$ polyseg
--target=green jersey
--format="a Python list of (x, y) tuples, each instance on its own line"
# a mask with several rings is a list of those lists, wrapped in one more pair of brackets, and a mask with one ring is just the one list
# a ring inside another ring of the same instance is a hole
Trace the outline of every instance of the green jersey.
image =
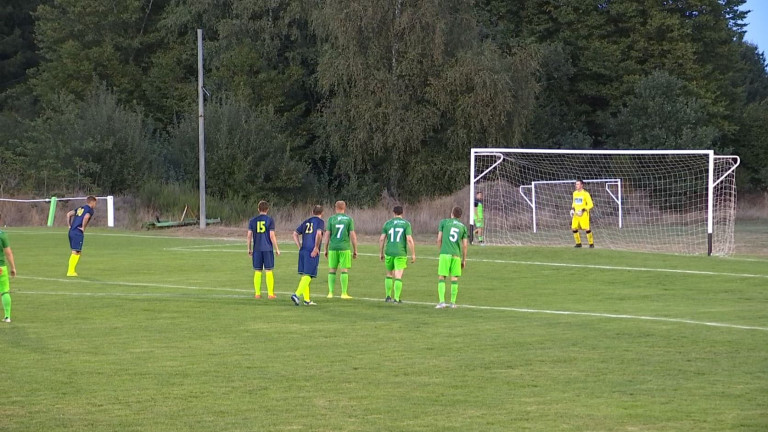
[(438, 231), (442, 233), (442, 242), (440, 252), (440, 254), (446, 254), (456, 256), (461, 256), (462, 246), (462, 240), (468, 238), (467, 228), (462, 222), (455, 218), (441, 220)]
[(10, 246), (8, 238), (6, 233), (5, 232), (0, 230), (0, 248), (2, 248), (2, 251), (0, 251), (0, 266), (5, 266), (6, 264), (5, 258), (4, 249)]
[(352, 218), (342, 213), (337, 213), (329, 218), (327, 226), (327, 230), (330, 234), (329, 246), (329, 250), (340, 251), (351, 250), (350, 239), (350, 232), (354, 231), (354, 222)]
[(394, 257), (401, 256), (407, 256), (408, 252), (407, 243), (407, 236), (412, 235), (411, 223), (401, 217), (394, 217), (385, 223), (382, 229), (382, 232), (386, 237), (385, 255)]

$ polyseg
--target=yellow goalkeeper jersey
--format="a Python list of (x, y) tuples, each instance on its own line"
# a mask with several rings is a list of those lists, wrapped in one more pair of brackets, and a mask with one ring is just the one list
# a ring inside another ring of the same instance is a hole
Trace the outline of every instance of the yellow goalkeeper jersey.
[(593, 203), (590, 195), (587, 191), (582, 189), (581, 191), (573, 191), (573, 197), (572, 208), (576, 211), (586, 210), (588, 211), (593, 208)]

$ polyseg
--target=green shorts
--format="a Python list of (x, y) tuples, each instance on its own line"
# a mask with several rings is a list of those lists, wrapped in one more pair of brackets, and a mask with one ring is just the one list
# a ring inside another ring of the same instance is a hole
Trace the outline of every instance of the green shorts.
[(337, 251), (333, 250), (329, 250), (328, 258), (329, 264), (329, 268), (333, 269), (340, 268), (346, 269), (351, 268), (352, 261), (351, 254), (351, 250), (341, 250)]
[(475, 229), (476, 228), (483, 228), (484, 224), (484, 220), (482, 219), (476, 219), (474, 222)]
[(9, 275), (7, 266), (3, 266), (1, 267), (0, 268), (0, 293), (10, 292), (9, 291), (10, 287), (9, 280)]
[(387, 271), (399, 270), (403, 270), (407, 268), (407, 256), (385, 256), (385, 262)]
[(461, 264), (461, 257), (445, 254), (440, 254), (439, 257), (438, 275), (448, 277), (457, 277), (461, 276), (462, 271)]

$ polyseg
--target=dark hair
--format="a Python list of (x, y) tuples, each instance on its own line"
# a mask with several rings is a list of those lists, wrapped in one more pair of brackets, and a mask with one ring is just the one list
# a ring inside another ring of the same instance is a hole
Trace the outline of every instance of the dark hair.
[(457, 206), (453, 208), (452, 212), (452, 216), (456, 218), (461, 218), (461, 217), (463, 213), (462, 208), (458, 206)]
[(577, 177), (576, 182), (579, 182), (583, 184), (584, 182), (582, 178), (578, 178)]
[(393, 213), (398, 216), (403, 214), (403, 207), (400, 205), (396, 205), (393, 209)]
[(266, 212), (269, 210), (269, 206), (268, 202), (264, 201), (260, 201), (258, 204), (258, 208), (259, 212)]
[(321, 215), (323, 212), (323, 206), (319, 205), (315, 205), (313, 209), (313, 215)]

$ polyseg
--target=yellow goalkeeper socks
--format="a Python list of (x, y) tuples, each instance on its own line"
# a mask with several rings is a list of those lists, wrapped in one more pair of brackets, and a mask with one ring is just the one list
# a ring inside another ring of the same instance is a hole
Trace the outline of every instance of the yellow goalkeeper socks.
[(574, 231), (573, 235), (575, 242), (577, 245), (581, 244), (581, 239), (580, 234), (578, 231)]
[(590, 245), (594, 244), (593, 235), (594, 234), (590, 231), (588, 231), (587, 234), (587, 238), (588, 242)]

